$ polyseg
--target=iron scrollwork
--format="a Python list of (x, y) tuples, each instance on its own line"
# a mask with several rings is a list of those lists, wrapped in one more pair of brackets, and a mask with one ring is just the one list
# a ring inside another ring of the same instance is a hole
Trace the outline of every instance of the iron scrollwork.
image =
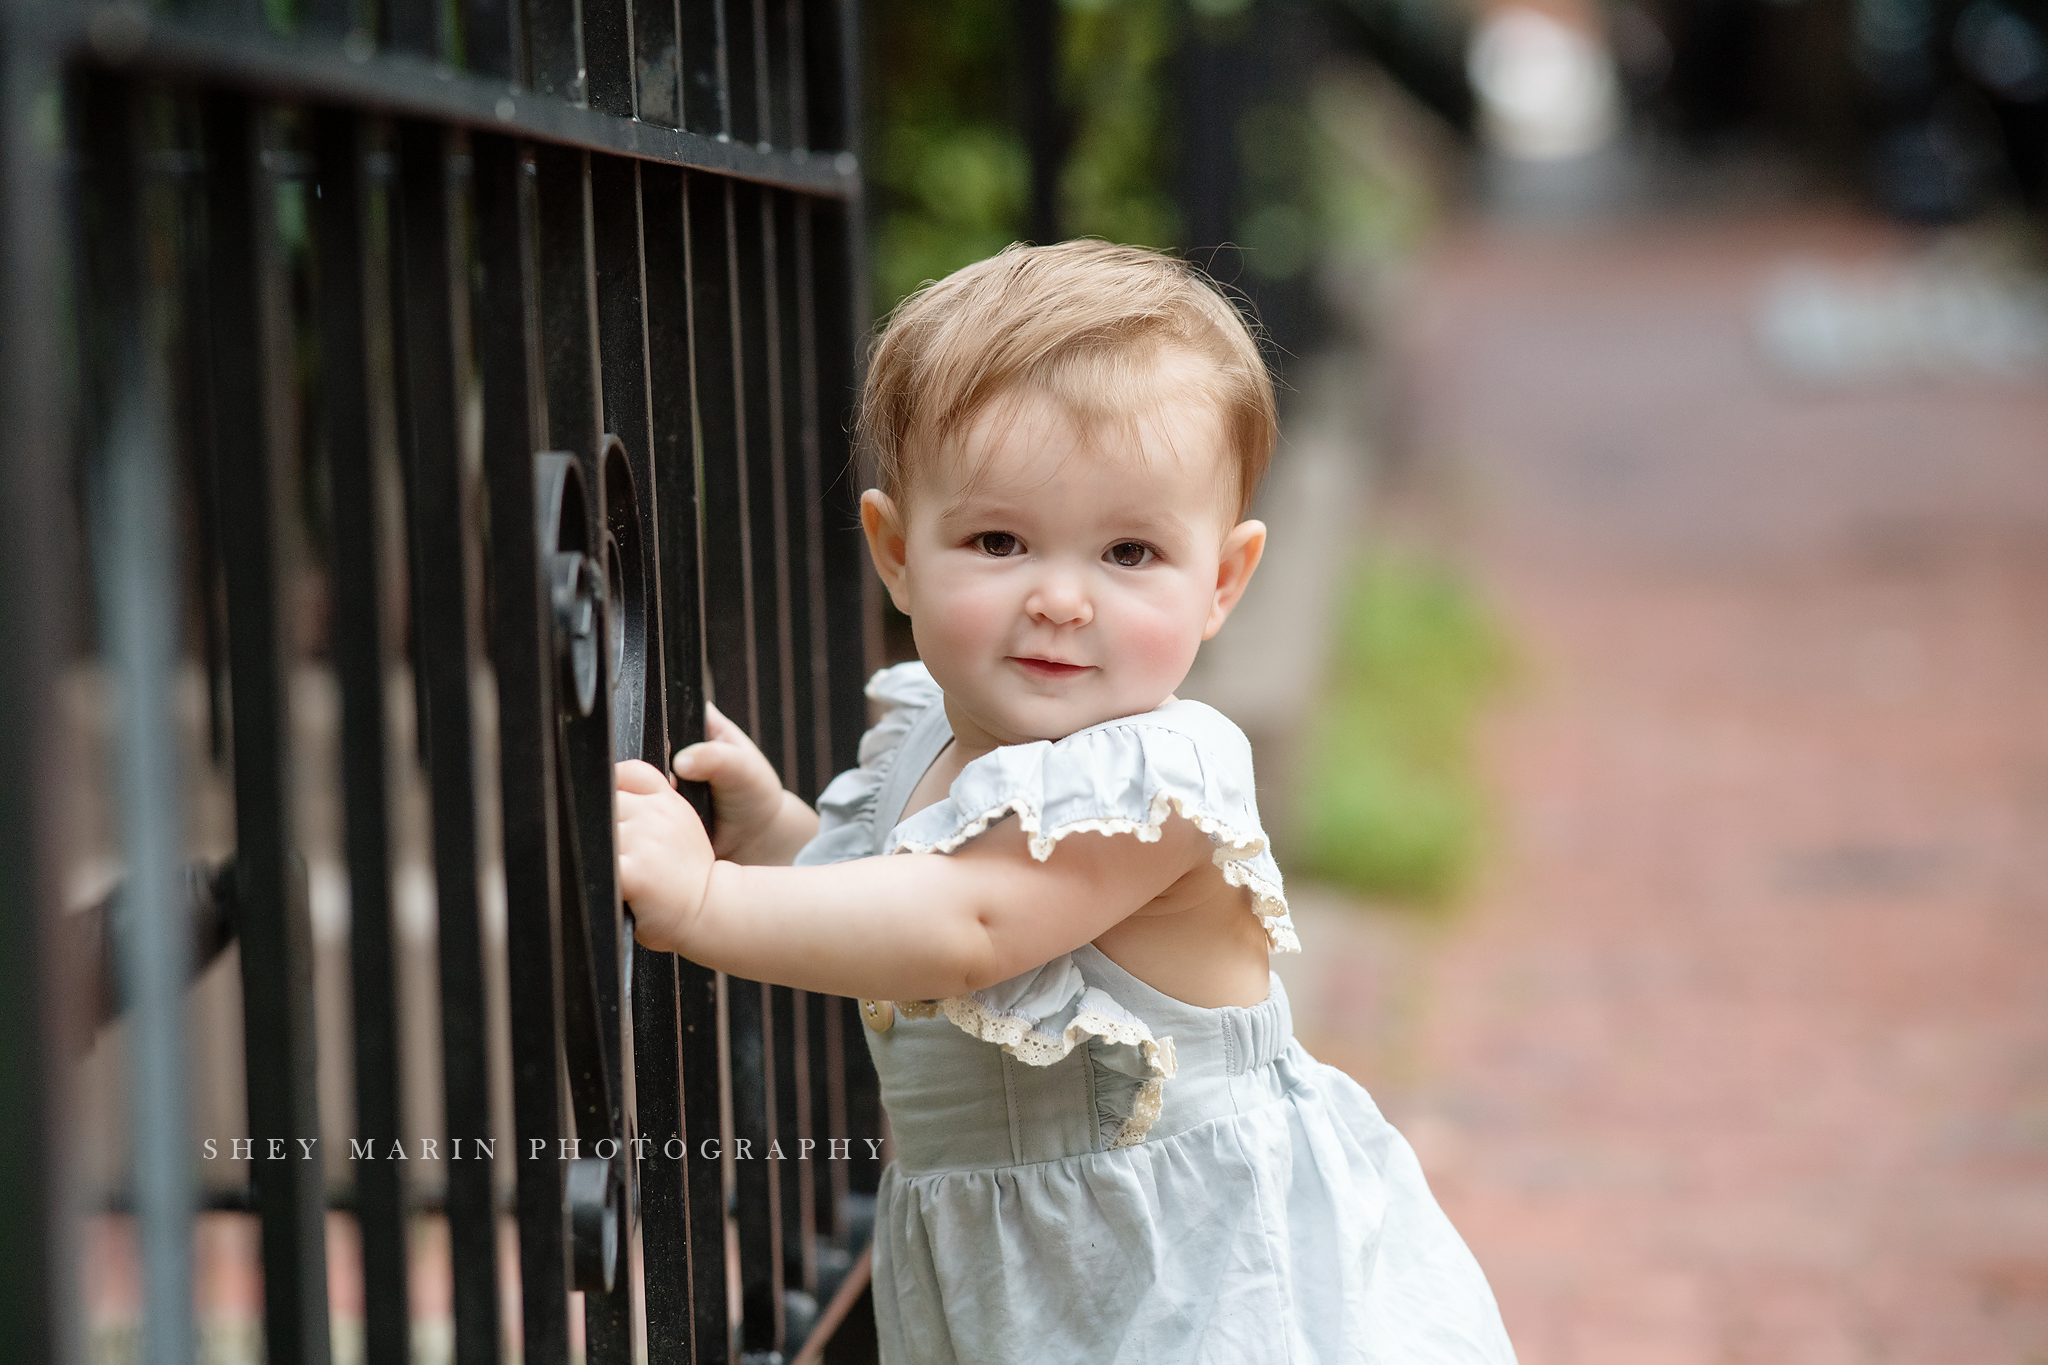
[(607, 1294), (619, 1285), (619, 1250), (629, 1242), (638, 1203), (633, 1140), (638, 1136), (633, 1090), (632, 999), (633, 920), (618, 891), (613, 845), (613, 766), (617, 756), (641, 757), (646, 713), (652, 564), (641, 531), (630, 463), (622, 441), (608, 434), (601, 445), (594, 498), (581, 462), (570, 454), (549, 451), (535, 456), (539, 551), (551, 599), (554, 658), (558, 678), (555, 729), (562, 890), (561, 953), (565, 991), (564, 1059), (578, 1155), (568, 1163), (564, 1188), (575, 1288)]

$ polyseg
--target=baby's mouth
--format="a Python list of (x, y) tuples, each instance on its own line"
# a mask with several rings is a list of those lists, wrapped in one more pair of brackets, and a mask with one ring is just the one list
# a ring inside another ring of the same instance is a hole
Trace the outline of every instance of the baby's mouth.
[(1091, 671), (1091, 667), (1032, 657), (1010, 656), (1009, 661), (1034, 678), (1050, 681), (1073, 679)]

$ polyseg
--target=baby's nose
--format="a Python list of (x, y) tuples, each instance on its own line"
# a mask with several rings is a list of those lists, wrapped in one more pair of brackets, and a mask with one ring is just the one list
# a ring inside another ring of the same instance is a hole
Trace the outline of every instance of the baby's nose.
[(1092, 605), (1087, 594), (1080, 585), (1064, 574), (1041, 581), (1028, 596), (1025, 605), (1027, 612), (1032, 618), (1054, 625), (1086, 625), (1092, 618)]

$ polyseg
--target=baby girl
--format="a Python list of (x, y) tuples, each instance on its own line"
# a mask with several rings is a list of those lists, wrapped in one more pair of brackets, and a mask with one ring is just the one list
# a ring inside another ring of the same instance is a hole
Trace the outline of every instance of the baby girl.
[(1412, 1152), (1355, 1082), (1302, 1050), (1267, 954), (1299, 950), (1255, 803), (1251, 751), (1241, 731), (1211, 707), (1174, 697), (1202, 642), (1220, 630), (1258, 564), (1267, 532), (1243, 515), (1277, 439), (1271, 378), (1236, 309), (1188, 265), (1141, 249), (1073, 242), (1003, 251), (906, 299), (881, 332), (862, 400), (860, 437), (880, 485), (863, 496), (862, 520), (877, 573), (913, 627), (920, 662), (883, 670), (867, 689), (883, 715), (813, 810), (789, 792), (743, 733), (713, 711), (706, 741), (676, 755), (676, 775), (712, 785), (715, 837), (653, 767), (619, 766), (619, 868), (642, 942), (741, 977), (861, 998), (896, 1149), (878, 1192), (873, 1297), (885, 1362), (1512, 1362), (1513, 1356), (1484, 1276), (1430, 1195)]

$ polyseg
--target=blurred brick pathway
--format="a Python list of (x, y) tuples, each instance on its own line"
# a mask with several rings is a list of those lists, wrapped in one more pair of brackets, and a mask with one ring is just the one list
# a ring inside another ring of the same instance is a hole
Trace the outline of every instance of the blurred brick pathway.
[(1436, 928), (1307, 908), (1326, 944), (1304, 1033), (1313, 1048), (1356, 1069), (1415, 1140), (1442, 1200), (1491, 1275), (1524, 1365), (2028, 1364), (2048, 1361), (2048, 388), (2013, 384), (1893, 384), (1815, 393), (1766, 372), (1747, 337), (1756, 291), (1789, 256), (1884, 260), (1915, 244), (1855, 222), (1812, 220), (1538, 236), (1470, 235), (1429, 261), (1401, 326), (1405, 440), (1440, 526), (1477, 569), (1522, 649), (1526, 675), (1487, 743), (1504, 822), (1499, 855), (1478, 902)]

